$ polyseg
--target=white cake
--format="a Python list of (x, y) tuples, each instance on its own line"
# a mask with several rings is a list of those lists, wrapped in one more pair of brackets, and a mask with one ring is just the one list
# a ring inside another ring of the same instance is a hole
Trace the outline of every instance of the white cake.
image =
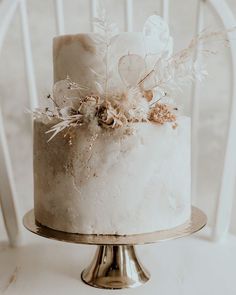
[[(73, 135), (73, 144), (68, 144), (66, 128), (48, 142), (51, 134), (46, 133), (59, 119), (47, 119), (37, 118), (34, 123), (34, 169), (35, 215), (37, 221), (43, 225), (57, 230), (74, 233), (91, 234), (115, 234), (122, 235), (143, 233), (172, 228), (189, 221), (191, 210), (190, 179), (190, 118), (182, 116), (177, 116), (176, 123), (170, 122), (159, 124), (150, 121), (129, 123), (129, 127), (126, 131), (102, 129), (98, 136), (92, 132), (91, 127), (84, 125), (76, 129)], [(97, 92), (97, 86), (94, 82), (98, 74), (102, 75), (106, 70), (99, 54), (100, 46), (96, 41), (99, 35), (93, 34), (72, 35), (60, 36), (54, 39), (54, 78), (55, 82), (65, 79), (68, 74), (72, 80), (87, 87), (81, 89), (81, 95), (89, 95)], [(159, 40), (151, 36), (145, 41), (142, 33), (122, 33), (114, 37), (107, 57), (112, 78), (109, 84), (109, 92), (123, 91), (124, 84), (119, 74), (117, 65), (120, 58), (124, 55), (130, 53), (144, 57), (148, 52), (157, 55), (165, 50), (167, 55), (172, 52), (172, 41), (168, 34), (162, 35)]]

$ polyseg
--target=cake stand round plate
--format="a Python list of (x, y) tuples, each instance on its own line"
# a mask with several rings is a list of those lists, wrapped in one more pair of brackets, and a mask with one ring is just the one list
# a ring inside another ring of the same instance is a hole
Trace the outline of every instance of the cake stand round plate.
[(149, 273), (145, 269), (141, 264), (135, 252), (134, 244), (135, 245), (154, 243), (183, 237), (194, 233), (202, 229), (207, 224), (207, 217), (201, 210), (195, 207), (192, 207), (191, 219), (187, 222), (175, 228), (148, 233), (131, 235), (125, 235), (121, 236), (117, 235), (111, 235), (79, 234), (68, 233), (51, 229), (42, 225), (35, 220), (34, 211), (33, 209), (24, 215), (23, 222), (24, 226), (31, 232), (43, 237), (60, 241), (82, 244), (98, 245), (99, 246), (91, 264), (83, 271), (81, 276), (83, 281), (91, 286), (106, 289), (119, 289), (136, 287), (141, 285), (148, 281), (150, 277)]

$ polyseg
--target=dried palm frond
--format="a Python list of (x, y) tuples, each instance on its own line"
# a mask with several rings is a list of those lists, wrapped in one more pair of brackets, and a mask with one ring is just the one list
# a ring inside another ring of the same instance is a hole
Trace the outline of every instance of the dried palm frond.
[(58, 133), (63, 131), (63, 130), (67, 128), (74, 127), (82, 126), (83, 124), (83, 115), (77, 114), (78, 115), (67, 116), (69, 117), (65, 118), (60, 122), (50, 128), (46, 133), (53, 133), (51, 137), (49, 138), (48, 142), (52, 140)]

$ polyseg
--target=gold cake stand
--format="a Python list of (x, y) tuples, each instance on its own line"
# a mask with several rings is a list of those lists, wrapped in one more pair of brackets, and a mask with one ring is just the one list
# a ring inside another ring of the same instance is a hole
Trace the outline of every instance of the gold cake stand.
[(60, 241), (82, 244), (98, 245), (97, 251), (90, 265), (82, 272), (81, 277), (84, 282), (90, 286), (105, 289), (116, 289), (131, 288), (139, 286), (145, 283), (149, 280), (150, 276), (147, 270), (142, 265), (137, 257), (134, 246), (135, 245), (154, 243), (183, 237), (194, 233), (202, 229), (207, 224), (207, 217), (201, 210), (195, 207), (192, 207), (192, 212), (190, 221), (180, 226), (171, 229), (142, 234), (121, 236), (115, 235), (98, 235), (76, 234), (68, 233), (51, 229), (40, 224), (35, 219), (34, 210), (29, 211), (23, 218), (23, 224), (31, 232), (43, 237)]

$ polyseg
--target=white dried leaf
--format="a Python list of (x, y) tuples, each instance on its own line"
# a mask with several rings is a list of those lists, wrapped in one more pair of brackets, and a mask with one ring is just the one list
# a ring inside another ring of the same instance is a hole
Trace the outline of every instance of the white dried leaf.
[(73, 107), (75, 102), (79, 100), (78, 99), (81, 95), (81, 91), (85, 89), (84, 87), (80, 86), (76, 83), (72, 82), (69, 77), (67, 79), (63, 80), (61, 80), (55, 83), (53, 89), (53, 99), (56, 105), (57, 106), (61, 108), (66, 107), (64, 106), (69, 106)]
[(140, 78), (145, 70), (146, 66), (145, 61), (141, 56), (134, 54), (129, 54), (120, 58), (118, 64), (118, 69), (120, 76), (122, 80), (126, 86), (133, 86), (137, 85), (140, 80)]
[(161, 33), (168, 31), (168, 27), (166, 23), (160, 16), (156, 15), (152, 15), (150, 16), (149, 16), (144, 25), (143, 32), (145, 36), (155, 36), (160, 34)]
[[(143, 31), (146, 50), (147, 50), (147, 54), (156, 54), (161, 52), (166, 54), (166, 56), (170, 56), (172, 54), (173, 50), (173, 40), (171, 36), (170, 38), (170, 34), (168, 25), (160, 16), (156, 15), (151, 15), (146, 21), (144, 25)], [(152, 42), (155, 38), (156, 42)]]
[(139, 84), (143, 90), (150, 90), (152, 89), (156, 86), (157, 82), (157, 77), (155, 71), (153, 71), (155, 70), (151, 71), (145, 79), (139, 83)]

